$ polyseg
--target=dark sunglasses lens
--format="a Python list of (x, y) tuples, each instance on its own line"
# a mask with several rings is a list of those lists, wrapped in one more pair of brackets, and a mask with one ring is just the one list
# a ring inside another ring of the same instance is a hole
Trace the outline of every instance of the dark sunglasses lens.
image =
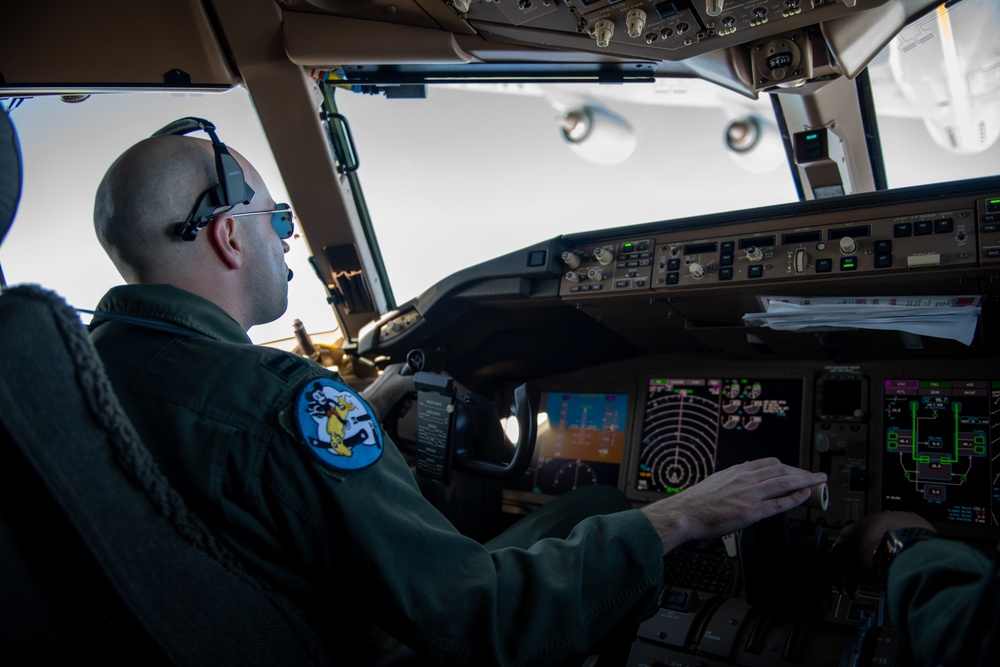
[(279, 210), (272, 214), (271, 223), (276, 232), (281, 239), (288, 239), (294, 234), (294, 224), (292, 220), (292, 213), (289, 209), (287, 204), (281, 204), (276, 206)]

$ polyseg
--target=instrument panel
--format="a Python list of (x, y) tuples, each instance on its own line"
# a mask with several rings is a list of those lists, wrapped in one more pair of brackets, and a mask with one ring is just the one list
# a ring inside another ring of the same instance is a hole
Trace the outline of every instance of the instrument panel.
[(864, 590), (856, 599), (842, 594), (831, 581), (825, 551), (843, 526), (879, 510), (916, 512), (931, 521), (941, 534), (991, 551), (1000, 536), (1000, 357), (958, 363), (936, 360), (908, 363), (889, 361), (844, 366), (814, 362), (726, 364), (716, 357), (653, 355), (624, 364), (606, 365), (541, 381), (544, 397), (535, 459), (521, 481), (506, 486), (505, 501), (515, 505), (617, 478), (618, 487), (639, 505), (680, 492), (719, 469), (765, 455), (828, 475), (829, 506), (804, 506), (741, 531), (735, 558), (725, 540), (689, 542), (665, 556), (666, 585), (656, 614), (641, 624), (625, 664), (636, 667), (653, 664), (775, 664), (764, 647), (781, 652), (780, 664), (836, 666), (846, 664), (911, 665), (897, 631), (882, 622), (878, 592)]
[(565, 270), (560, 283), (560, 294), (566, 298), (585, 298), (596, 294), (646, 291), (669, 292), (714, 286), (766, 284), (808, 279), (871, 277), (945, 268), (973, 267), (1000, 263), (1000, 190), (993, 196), (949, 202), (930, 201), (886, 211), (854, 211), (801, 218), (733, 224), (725, 229), (674, 231), (667, 228), (646, 234), (577, 244), (563, 252), (560, 258)]
[(589, 484), (617, 485), (632, 500), (641, 504), (679, 493), (713, 473), (746, 460), (773, 456), (788, 464), (828, 473), (829, 506), (797, 509), (801, 517), (835, 530), (877, 510), (911, 511), (929, 518), (944, 534), (985, 544), (1000, 540), (1000, 365), (995, 358), (957, 365), (939, 361), (839, 365), (805, 362), (786, 363), (782, 369), (768, 364), (724, 364), (716, 358), (650, 356), (625, 364), (543, 380), (535, 456), (523, 477), (505, 485), (508, 500), (539, 503)]
[[(583, 36), (592, 40), (592, 48), (621, 54), (654, 56), (668, 60), (675, 60), (738, 42), (759, 38), (776, 30), (793, 30), (809, 24), (835, 19), (884, 4), (886, 0), (726, 0), (568, 0), (562, 2), (539, 0), (470, 2), (466, 0), (451, 3), (461, 16), (480, 29), (503, 34), (502, 26), (522, 27)], [(808, 58), (802, 59), (798, 48), (793, 45), (767, 54), (769, 61), (768, 70), (805, 68)]]

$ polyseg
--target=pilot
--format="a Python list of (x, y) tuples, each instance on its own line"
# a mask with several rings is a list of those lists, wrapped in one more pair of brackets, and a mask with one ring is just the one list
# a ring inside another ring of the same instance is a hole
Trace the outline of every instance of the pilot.
[[(361, 396), (337, 374), (295, 354), (250, 344), (246, 329), (278, 318), (286, 309), (290, 211), (275, 203), (254, 166), (234, 151), (246, 188), (236, 183), (222, 143), (169, 133), (140, 141), (115, 160), (97, 190), (94, 215), (96, 234), (127, 284), (113, 288), (102, 298), (91, 325), (92, 338), (125, 409), (163, 471), (190, 504), (250, 569), (297, 602), (343, 665), (369, 664), (398, 642), (443, 664), (556, 664), (584, 655), (613, 629), (632, 626), (653, 613), (663, 578), (663, 553), (689, 540), (721, 536), (801, 504), (826, 476), (787, 466), (774, 459), (752, 461), (721, 471), (677, 495), (649, 506), (585, 518), (551, 538), (537, 539), (545, 530), (521, 529), (486, 546), (461, 534), (422, 496), (405, 461), (379, 425), (379, 417), (407, 386), (403, 376), (387, 372), (378, 388)], [(521, 522), (551, 516), (544, 508)]]
[(975, 667), (1000, 664), (1000, 576), (998, 555), (994, 553), (992, 559), (964, 542), (942, 538), (928, 521), (919, 515), (907, 512), (878, 512), (844, 528), (834, 547), (831, 564), (851, 593), (861, 584), (879, 585), (885, 589), (891, 622), (899, 630), (919, 665)]

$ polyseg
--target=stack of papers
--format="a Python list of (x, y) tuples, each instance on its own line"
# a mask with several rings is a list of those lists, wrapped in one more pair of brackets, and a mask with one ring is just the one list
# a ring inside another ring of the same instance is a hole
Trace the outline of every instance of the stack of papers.
[(746, 314), (743, 319), (749, 325), (757, 325), (779, 330), (879, 329), (903, 331), (919, 335), (953, 339), (969, 346), (972, 342), (981, 309), (979, 296), (949, 296), (881, 297), (758, 297), (764, 312)]

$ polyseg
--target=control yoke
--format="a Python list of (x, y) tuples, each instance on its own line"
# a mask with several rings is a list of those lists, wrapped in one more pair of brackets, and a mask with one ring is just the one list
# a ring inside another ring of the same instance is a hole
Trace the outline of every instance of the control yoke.
[[(532, 402), (527, 384), (522, 384), (515, 389), (511, 408), (518, 425), (518, 437), (513, 456), (508, 464), (493, 463), (475, 458), (474, 447), (488, 436), (490, 420), (496, 420), (491, 403), (474, 394), (459, 396), (457, 405), (467, 406), (457, 410), (455, 416), (455, 466), (458, 470), (479, 476), (507, 481), (520, 476), (527, 468), (532, 458), (536, 441), (537, 425), (534, 406), (538, 399)], [(471, 443), (468, 437), (472, 433), (476, 440)], [(501, 428), (498, 435), (501, 439), (505, 436)], [(483, 429), (477, 428), (481, 423), (488, 426)]]
[(495, 462), (506, 452), (504, 431), (489, 399), (477, 394), (457, 395), (453, 378), (445, 375), (419, 370), (408, 364), (413, 372), (417, 396), (417, 430), (416, 469), (418, 476), (448, 484), (453, 470), (480, 477), (498, 480), (508, 480), (518, 477), (526, 470), (533, 456), (537, 432), (536, 409), (539, 394), (524, 383), (514, 390), (511, 409), (518, 426), (518, 435), (512, 458), (506, 463)]

